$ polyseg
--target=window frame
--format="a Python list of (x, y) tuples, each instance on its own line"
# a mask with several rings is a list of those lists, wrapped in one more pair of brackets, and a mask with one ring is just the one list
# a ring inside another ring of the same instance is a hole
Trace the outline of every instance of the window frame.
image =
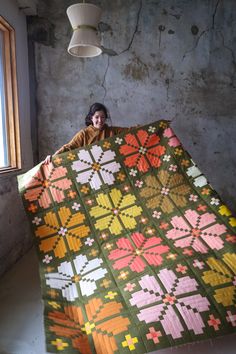
[(22, 168), (21, 163), (20, 135), (19, 117), (18, 94), (17, 80), (16, 57), (16, 48), (15, 31), (13, 27), (0, 15), (0, 30), (3, 36), (3, 61), (4, 83), (5, 103), (6, 125), (8, 156), (9, 160), (9, 166), (4, 167), (0, 167), (0, 175), (4, 173), (18, 170)]

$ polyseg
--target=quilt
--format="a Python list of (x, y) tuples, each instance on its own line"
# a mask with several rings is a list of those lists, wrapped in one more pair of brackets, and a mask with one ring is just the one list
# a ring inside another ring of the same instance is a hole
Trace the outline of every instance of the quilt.
[(18, 178), (19, 188), (23, 203), (31, 224), (38, 255), (44, 311), (44, 319), (47, 351), (52, 353), (81, 354), (145, 353), (236, 332), (236, 219), (206, 179), (174, 133), (168, 121), (161, 120), (129, 131), (93, 144), (55, 156), (49, 165), (40, 164)]

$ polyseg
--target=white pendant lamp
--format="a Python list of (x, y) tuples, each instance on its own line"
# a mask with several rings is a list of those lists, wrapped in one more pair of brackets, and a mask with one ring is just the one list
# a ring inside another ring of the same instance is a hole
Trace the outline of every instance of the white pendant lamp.
[(83, 3), (79, 3), (70, 6), (67, 10), (67, 14), (70, 22), (73, 29), (73, 33), (68, 49), (69, 54), (74, 56), (86, 58), (87, 57), (94, 57), (100, 55), (102, 52), (100, 40), (97, 29), (97, 27), (101, 17), (101, 9), (93, 4)]

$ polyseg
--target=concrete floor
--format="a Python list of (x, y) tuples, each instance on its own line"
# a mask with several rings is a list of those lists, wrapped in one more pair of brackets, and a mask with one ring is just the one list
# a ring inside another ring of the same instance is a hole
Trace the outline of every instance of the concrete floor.
[[(44, 345), (43, 322), (42, 316), (43, 312), (40, 296), (40, 287), (37, 260), (34, 248), (29, 253), (24, 256), (13, 268), (0, 279), (0, 354), (47, 354)], [(211, 341), (198, 343), (178, 348), (159, 350), (156, 354), (213, 354), (236, 354), (236, 335), (232, 335), (216, 339)]]

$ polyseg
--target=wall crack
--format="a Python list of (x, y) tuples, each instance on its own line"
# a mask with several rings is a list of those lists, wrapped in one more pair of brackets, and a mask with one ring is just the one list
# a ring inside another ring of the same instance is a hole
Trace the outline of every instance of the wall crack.
[(202, 31), (196, 41), (194, 46), (189, 50), (186, 51), (183, 56), (182, 61), (184, 60), (187, 55), (188, 54), (194, 51), (197, 47), (201, 38), (211, 30), (215, 30), (215, 18), (219, 4), (221, 0), (217, 0), (217, 2), (214, 9), (212, 17), (212, 24), (211, 28), (209, 27)]
[(107, 66), (104, 74), (103, 81), (101, 85), (102, 86), (104, 90), (103, 103), (104, 103), (107, 93), (106, 84), (106, 78), (110, 63), (110, 58), (108, 54), (107, 58), (108, 58), (107, 62)]
[(143, 4), (142, 5), (142, 0), (140, 0), (140, 3), (137, 15), (136, 25), (132, 36), (129, 44), (127, 48), (120, 52), (118, 55), (122, 54), (128, 51), (129, 51), (132, 46), (135, 36), (138, 30), (140, 17), (141, 12)]

